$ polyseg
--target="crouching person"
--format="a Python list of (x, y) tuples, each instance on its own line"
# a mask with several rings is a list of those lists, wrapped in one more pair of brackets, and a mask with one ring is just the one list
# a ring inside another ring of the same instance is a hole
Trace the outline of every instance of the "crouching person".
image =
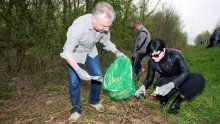
[(156, 81), (154, 87), (155, 89), (152, 95), (156, 96), (160, 101), (160, 104), (164, 106), (167, 104), (169, 99), (177, 93), (178, 93), (177, 97), (175, 98), (168, 111), (168, 112), (173, 114), (177, 114), (179, 109), (180, 109), (180, 105), (183, 100), (189, 100), (193, 98), (199, 93), (203, 90), (205, 81), (201, 74), (194, 73), (190, 73), (189, 69), (187, 65), (181, 52), (175, 49), (167, 48), (166, 49), (165, 44), (163, 40), (159, 39), (155, 39), (150, 41), (147, 48), (148, 54), (151, 58), (148, 62), (148, 68), (147, 77), (145, 81), (141, 87), (136, 91), (135, 95), (138, 97), (153, 83), (155, 72), (158, 72), (160, 76)]

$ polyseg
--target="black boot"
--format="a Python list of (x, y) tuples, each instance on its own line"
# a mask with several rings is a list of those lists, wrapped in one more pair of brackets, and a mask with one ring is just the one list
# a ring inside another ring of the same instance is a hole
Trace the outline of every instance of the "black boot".
[(180, 105), (183, 99), (183, 97), (182, 99), (180, 95), (178, 95), (173, 102), (168, 111), (168, 113), (173, 114), (177, 114), (179, 109), (180, 109)]
[(160, 99), (160, 103), (163, 107), (164, 106), (168, 103), (168, 98), (162, 98)]
[(161, 105), (164, 106), (168, 103), (168, 101), (169, 97), (165, 96), (157, 95), (157, 97), (159, 100)]

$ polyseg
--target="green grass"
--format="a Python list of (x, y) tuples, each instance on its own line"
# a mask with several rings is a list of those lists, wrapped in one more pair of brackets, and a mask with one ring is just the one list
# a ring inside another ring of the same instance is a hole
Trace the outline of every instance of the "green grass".
[(181, 111), (180, 112), (176, 118), (177, 122), (182, 123), (213, 123), (211, 124), (219, 123), (220, 119), (220, 76), (219, 78), (220, 70), (220, 47), (218, 46), (211, 48), (207, 49), (203, 46), (197, 46), (195, 47), (189, 46), (186, 47), (184, 55), (186, 60), (190, 68), (190, 71), (193, 72), (201, 73), (204, 77), (206, 81), (204, 91), (193, 100), (190, 102), (184, 102), (181, 107)]

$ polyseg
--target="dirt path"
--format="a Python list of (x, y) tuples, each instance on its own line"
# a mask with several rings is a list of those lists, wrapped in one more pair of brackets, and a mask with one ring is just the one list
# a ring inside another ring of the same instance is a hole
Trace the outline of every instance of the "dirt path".
[[(16, 87), (13, 93), (9, 99), (3, 101), (0, 112), (0, 123), (9, 124), (43, 123), (56, 124), (64, 124), (68, 123), (68, 117), (70, 116), (70, 112), (71, 106), (69, 100), (68, 88), (67, 81), (63, 81), (67, 83), (54, 83), (50, 82), (45, 84), (43, 82), (40, 86), (38, 81), (35, 85), (35, 83), (30, 83), (33, 78), (14, 78), (9, 82)], [(138, 99), (134, 97), (124, 100), (114, 100), (110, 99), (107, 92), (102, 90), (101, 95), (101, 102), (107, 105), (108, 110), (104, 113), (97, 113), (94, 109), (90, 107), (88, 103), (89, 91), (89, 83), (84, 82), (81, 87), (82, 103), (82, 116), (78, 123), (83, 123), (106, 124), (104, 123), (113, 124), (132, 124), (130, 123), (139, 124), (158, 124), (167, 123), (168, 121), (167, 115), (163, 111), (164, 109), (159, 106), (156, 100), (149, 96), (144, 99)]]

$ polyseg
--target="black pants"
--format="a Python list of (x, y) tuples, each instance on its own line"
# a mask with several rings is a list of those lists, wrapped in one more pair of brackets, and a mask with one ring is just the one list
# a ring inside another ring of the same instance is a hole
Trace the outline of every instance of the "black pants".
[(210, 40), (209, 45), (205, 48), (213, 47), (214, 45), (214, 43), (215, 39), (210, 38)]
[(132, 58), (132, 65), (133, 71), (135, 75), (138, 75), (139, 71), (142, 67), (141, 63), (142, 59), (147, 55), (145, 54), (134, 54), (136, 55), (132, 56), (131, 60)]
[[(179, 87), (179, 90), (175, 89), (177, 88), (174, 88), (170, 91), (168, 95), (164, 96), (164, 98), (169, 98), (176, 94), (179, 91), (180, 95), (185, 96), (183, 97), (187, 99), (191, 99), (193, 98), (204, 89), (205, 80), (202, 75), (195, 73), (191, 73), (187, 78), (182, 85), (182, 86)], [(167, 77), (161, 78), (156, 81), (156, 85), (154, 87), (158, 86), (159, 87), (170, 82), (177, 77), (175, 77), (175, 76), (173, 77)], [(157, 97), (161, 98), (163, 97), (159, 96)]]

